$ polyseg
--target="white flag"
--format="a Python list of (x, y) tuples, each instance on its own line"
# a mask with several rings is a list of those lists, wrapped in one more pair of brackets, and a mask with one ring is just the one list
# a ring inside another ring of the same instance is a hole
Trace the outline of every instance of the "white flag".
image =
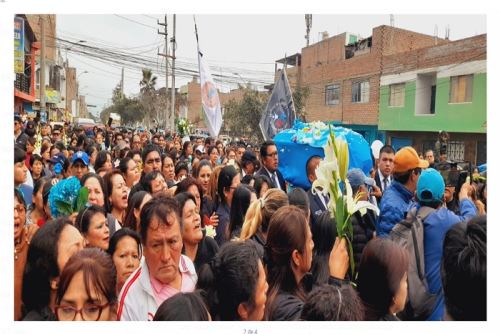
[(204, 60), (202, 53), (198, 52), (199, 67), (201, 86), (201, 94), (203, 110), (205, 114), (209, 131), (212, 137), (217, 137), (222, 125), (222, 118), (220, 102), (216, 87), (211, 75), (209, 69)]

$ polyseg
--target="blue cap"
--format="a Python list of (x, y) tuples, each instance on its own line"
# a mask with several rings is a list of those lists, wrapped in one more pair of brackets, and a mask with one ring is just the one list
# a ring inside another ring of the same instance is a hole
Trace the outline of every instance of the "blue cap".
[(361, 169), (357, 168), (352, 168), (354, 169), (349, 170), (347, 174), (347, 178), (352, 188), (355, 189), (359, 188), (362, 185), (368, 185), (373, 186), (375, 183), (374, 179), (367, 177)]
[(65, 157), (64, 153), (61, 152), (52, 157), (49, 161), (54, 164), (60, 163), (63, 167), (67, 160), (66, 155)]
[(89, 164), (89, 158), (88, 154), (82, 151), (77, 151), (79, 152), (74, 153), (72, 159), (72, 164), (74, 164), (77, 160), (81, 160), (87, 167)]
[(417, 183), (417, 195), (419, 202), (425, 203), (429, 203), (433, 202), (442, 201), (445, 189), (445, 184), (443, 178), (440, 173), (436, 170), (432, 168), (429, 168), (422, 171)]

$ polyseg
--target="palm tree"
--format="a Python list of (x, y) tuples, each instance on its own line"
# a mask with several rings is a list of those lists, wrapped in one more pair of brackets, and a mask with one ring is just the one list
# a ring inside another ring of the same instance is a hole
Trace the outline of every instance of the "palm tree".
[(153, 102), (155, 94), (155, 89), (157, 77), (153, 75), (152, 70), (147, 68), (142, 69), (143, 78), (139, 83), (140, 87), (141, 99), (143, 103), (144, 108), (146, 112), (146, 118), (149, 129), (151, 126), (151, 122), (152, 110), (154, 107)]
[(140, 89), (141, 94), (148, 94), (155, 91), (156, 82), (157, 78), (156, 76), (153, 76), (152, 71), (151, 69), (144, 68), (142, 71), (143, 77), (139, 84), (141, 88)]

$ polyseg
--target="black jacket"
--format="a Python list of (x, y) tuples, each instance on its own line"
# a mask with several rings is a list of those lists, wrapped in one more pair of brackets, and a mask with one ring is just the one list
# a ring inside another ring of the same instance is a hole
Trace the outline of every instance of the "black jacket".
[[(274, 177), (271, 177), (270, 176), (266, 169), (263, 167), (261, 167), (255, 174), (255, 176), (264, 175), (270, 177), (273, 184), (273, 187), (271, 188), (277, 188)], [(283, 176), (279, 170), (276, 170), (276, 172), (281, 189), (285, 192), (287, 192), (286, 185), (285, 181)]]
[[(375, 173), (375, 175), (374, 179), (377, 186), (381, 191), (383, 195), (384, 191), (385, 193), (385, 189), (383, 189), (382, 185), (382, 181), (380, 178), (378, 170), (378, 168)], [(380, 203), (382, 197), (377, 197), (376, 200), (377, 200), (377, 204), (381, 204)], [(392, 178), (392, 174), (389, 178), (391, 182), (394, 181), (393, 176)], [(391, 184), (388, 184), (388, 188), (389, 186)]]
[(308, 189), (307, 194), (309, 199), (310, 211), (310, 224), (314, 224), (318, 216), (325, 211), (329, 209), (328, 208), (324, 206), (318, 194), (314, 195), (312, 192), (312, 189)]
[(375, 225), (376, 219), (374, 214), (372, 210), (367, 210), (366, 214), (362, 217), (360, 212), (356, 212), (355, 214), (351, 216), (351, 222), (353, 226), (353, 238), (352, 243), (355, 262), (355, 267), (357, 268), (360, 261), (362, 252), (367, 243), (373, 238), (373, 234), (375, 231)]
[(24, 132), (20, 132), (22, 133), (16, 138), (15, 143), (17, 145), (25, 151), (26, 151), (26, 144), (28, 139), (28, 135)]
[[(283, 291), (279, 291), (273, 304), (272, 314), (268, 314), (269, 320), (274, 321), (288, 321), (299, 320), (304, 303), (300, 298), (288, 292)], [(308, 272), (301, 282), (303, 288), (306, 293), (310, 293), (315, 286), (311, 274)], [(341, 280), (331, 277), (327, 280), (329, 285), (339, 286), (343, 284), (350, 284), (348, 280)]]
[[(219, 248), (216, 241), (210, 237), (204, 236), (202, 240), (199, 242), (197, 252), (194, 261), (193, 261), (195, 268), (198, 273), (202, 266), (207, 263), (214, 257), (217, 252)], [(185, 250), (183, 247), (182, 253), (185, 254)]]

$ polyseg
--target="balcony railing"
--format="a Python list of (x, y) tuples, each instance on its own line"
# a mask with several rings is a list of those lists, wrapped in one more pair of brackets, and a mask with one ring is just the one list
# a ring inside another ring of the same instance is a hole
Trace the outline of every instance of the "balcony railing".
[(23, 74), (17, 73), (16, 75), (16, 79), (14, 85), (14, 87), (18, 90), (27, 94), (30, 94), (30, 90), (31, 78)]

